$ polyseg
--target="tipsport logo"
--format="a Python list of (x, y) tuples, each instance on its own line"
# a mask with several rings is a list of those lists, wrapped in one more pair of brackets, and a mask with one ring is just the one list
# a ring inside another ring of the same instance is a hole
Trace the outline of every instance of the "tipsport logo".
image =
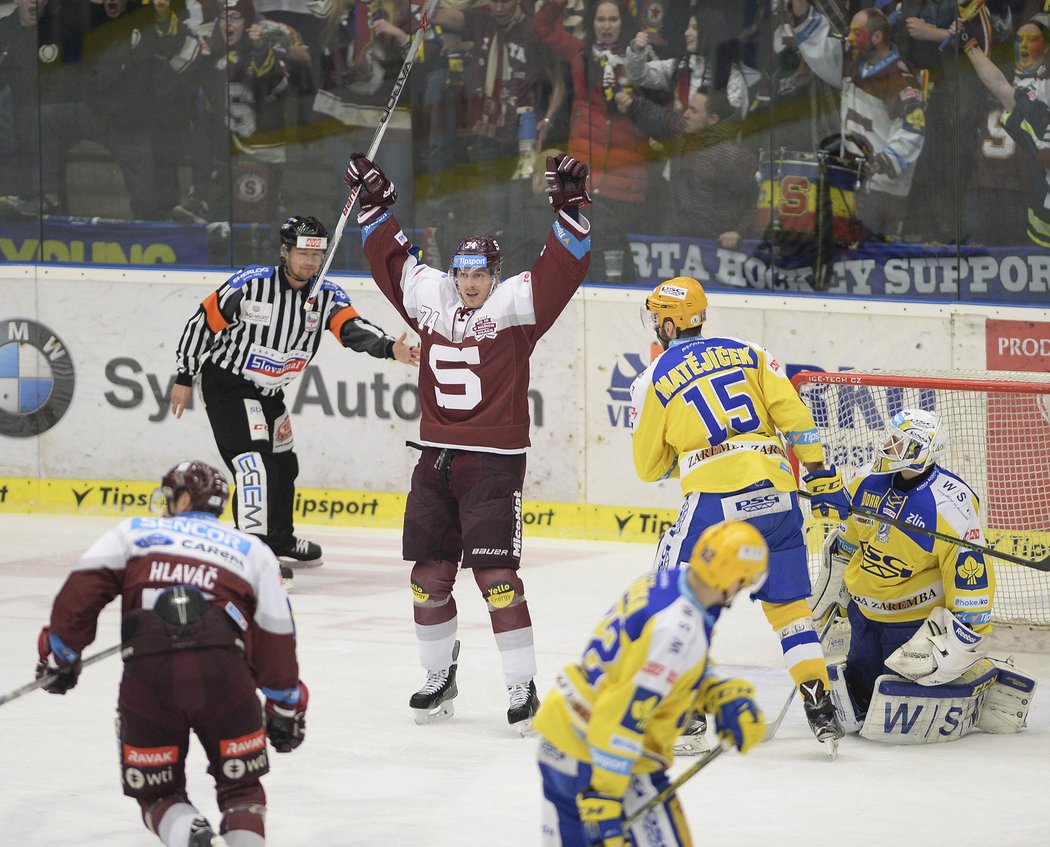
[(28, 438), (42, 434), (57, 424), (71, 405), (75, 383), (75, 372), (69, 351), (63, 341), (46, 326), (29, 319), (0, 320), (0, 435), (21, 438)]
[(642, 355), (634, 352), (624, 352), (618, 356), (613, 366), (607, 391), (610, 401), (606, 406), (610, 426), (629, 428), (631, 424), (630, 420), (631, 402), (630, 388), (636, 377), (644, 371), (647, 365), (643, 360)]

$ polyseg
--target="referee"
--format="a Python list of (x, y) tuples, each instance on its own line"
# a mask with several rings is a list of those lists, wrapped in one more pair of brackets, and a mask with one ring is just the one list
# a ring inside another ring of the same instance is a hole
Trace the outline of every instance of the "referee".
[(314, 311), (303, 311), (311, 281), (320, 269), (328, 242), (328, 231), (315, 217), (290, 217), (280, 228), (281, 249), (279, 266), (251, 265), (239, 271), (205, 298), (183, 329), (176, 353), (176, 376), (171, 395), (171, 412), (179, 419), (191, 397), (193, 380), (199, 373), (204, 403), (219, 452), (233, 475), (236, 490), (234, 513), (238, 529), (261, 537), (281, 561), (282, 576), (290, 583), (290, 565), (315, 566), (323, 563), (320, 545), (294, 536), (293, 507), (298, 464), (283, 388), (305, 369), (318, 350), (324, 329), (330, 330), (345, 348), (418, 366), (419, 348), (405, 344), (406, 332), (397, 340), (360, 316), (341, 287), (325, 280), (320, 289)]

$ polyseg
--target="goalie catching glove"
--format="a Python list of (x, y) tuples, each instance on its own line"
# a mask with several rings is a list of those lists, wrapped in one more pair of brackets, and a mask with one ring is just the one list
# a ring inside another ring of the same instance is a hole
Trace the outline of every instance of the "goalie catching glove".
[(935, 607), (915, 634), (886, 660), (886, 666), (894, 672), (921, 685), (938, 685), (952, 682), (983, 658), (987, 650), (987, 638), (975, 632), (960, 621), (946, 607)]
[(370, 213), (369, 218), (380, 214), (375, 210), (386, 209), (394, 205), (397, 199), (397, 191), (393, 184), (386, 176), (380, 167), (371, 161), (362, 153), (352, 153), (343, 180), (350, 189), (360, 188), (359, 198), (363, 215)]
[(81, 655), (66, 645), (45, 626), (42, 629), (38, 638), (38, 659), (35, 676), (38, 680), (54, 674), (53, 679), (42, 686), (48, 693), (63, 695), (76, 686), (82, 668)]
[(587, 187), (589, 170), (586, 164), (564, 153), (560, 153), (555, 156), (548, 156), (546, 160), (545, 178), (548, 186), (548, 200), (553, 210), (557, 213), (567, 206), (588, 207), (592, 202)]
[(810, 497), (812, 511), (824, 517), (830, 517), (833, 511), (837, 519), (844, 520), (848, 517), (850, 503), (845, 491), (841, 474), (832, 466), (828, 468), (810, 472), (803, 477)]
[(739, 678), (719, 679), (712, 677), (703, 681), (698, 701), (702, 706), (702, 711), (714, 715), (716, 731), (720, 738), (736, 747), (742, 753), (746, 753), (764, 739), (766, 727), (764, 716), (754, 700), (755, 690), (751, 683)]
[(275, 751), (279, 753), (289, 752), (297, 748), (305, 738), (305, 714), (307, 709), (309, 693), (305, 684), (300, 681), (296, 688), (281, 691), (262, 689), (267, 698), (265, 706), (265, 726), (267, 735)]

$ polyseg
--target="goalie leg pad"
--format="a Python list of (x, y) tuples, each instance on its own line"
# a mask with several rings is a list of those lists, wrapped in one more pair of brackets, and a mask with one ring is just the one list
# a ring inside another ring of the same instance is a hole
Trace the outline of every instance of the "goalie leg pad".
[(1009, 734), (1019, 732), (1026, 724), (1026, 719), (1037, 685), (1035, 679), (1013, 668), (999, 667), (995, 682), (986, 692), (977, 724), (978, 728), (986, 732), (997, 734)]
[(977, 729), (982, 704), (985, 695), (994, 685), (999, 671), (989, 663), (971, 680), (950, 685), (921, 685), (890, 674), (884, 674), (877, 679), (872, 698), (860, 735), (866, 738), (894, 745), (928, 744), (955, 740)]

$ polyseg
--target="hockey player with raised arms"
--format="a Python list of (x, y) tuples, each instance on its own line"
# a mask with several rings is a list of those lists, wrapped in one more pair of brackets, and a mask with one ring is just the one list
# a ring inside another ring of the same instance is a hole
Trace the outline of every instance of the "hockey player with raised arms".
[(358, 152), (350, 157), (345, 180), (352, 189), (360, 186), (362, 239), (371, 273), (379, 288), (421, 339), (419, 383), (421, 455), (413, 473), (404, 519), (403, 556), (412, 566), (413, 613), (421, 663), (428, 674), (424, 686), (409, 699), (418, 723), (453, 715), (458, 652), (456, 604), (452, 594), (459, 566), (470, 571), (489, 609), (491, 625), (501, 656), (508, 697), (507, 721), (525, 733), (538, 706), (535, 684), (536, 661), (531, 620), (519, 570), (521, 551), (521, 504), (530, 426), (528, 391), (530, 357), (539, 339), (550, 329), (584, 279), (590, 256), (590, 223), (578, 211), (589, 204), (587, 165), (563, 153), (547, 159), (548, 198), (556, 217), (532, 269), (503, 279), (500, 247), (490, 236), (470, 236), (461, 240), (447, 271), (423, 264), (391, 212), (397, 192), (380, 168)]
[[(656, 569), (676, 569), (689, 560), (702, 530), (725, 519), (746, 520), (761, 532), (769, 548), (769, 579), (754, 594), (780, 641), (785, 664), (799, 690), (811, 728), (819, 741), (828, 743), (831, 756), (842, 733), (833, 708), (823, 650), (806, 601), (811, 592), (798, 490), (779, 431), (808, 472), (804, 478), (815, 510), (844, 519), (847, 507), (840, 473), (824, 466), (824, 451), (812, 417), (775, 358), (758, 345), (730, 337), (704, 338), (702, 332), (707, 316), (707, 296), (697, 279), (679, 277), (657, 285), (641, 309), (643, 322), (654, 330), (665, 350), (632, 384), (633, 457), (637, 475), (646, 482), (678, 476), (685, 496), (676, 524), (661, 536), (654, 565)], [(692, 745), (686, 736), (678, 749), (684, 753), (701, 752), (702, 741)], [(685, 735), (701, 737), (705, 728), (701, 715)]]
[(948, 435), (938, 416), (923, 409), (905, 409), (892, 417), (869, 472), (850, 481), (847, 491), (852, 505), (916, 527), (908, 530), (853, 512), (826, 545), (825, 569), (817, 583), (823, 588), (814, 601), (814, 614), (823, 617), (834, 603), (845, 607), (850, 625), (850, 644), (845, 664), (830, 669), (844, 728), (884, 742), (903, 744), (954, 740), (976, 727), (993, 732), (1017, 732), (1022, 726), (1035, 683), (1023, 674), (986, 658), (995, 590), (994, 570), (981, 552), (923, 533), (923, 529), (984, 545), (977, 497), (967, 483), (937, 463), (948, 451)]
[[(77, 684), (83, 650), (94, 641), (99, 613), (112, 599), (121, 598), (121, 644), (125, 662), (118, 700), (118, 739), (123, 792), (138, 802), (145, 825), (168, 847), (263, 847), (266, 795), (259, 779), (269, 770), (266, 737), (277, 752), (290, 752), (304, 741), (308, 690), (298, 677), (294, 620), (272, 551), (258, 538), (217, 523), (230, 495), (222, 472), (200, 461), (185, 461), (169, 469), (153, 498), (164, 517), (130, 517), (103, 535), (80, 558), (55, 599), (49, 623), (39, 635), (37, 677), (56, 676), (43, 687), (52, 694), (65, 694)], [(186, 795), (185, 765), (190, 730), (195, 733), (209, 761), (222, 819), (218, 836)], [(265, 718), (255, 689), (265, 695)]]
[(767, 576), (768, 549), (759, 531), (746, 522), (729, 521), (708, 527), (699, 538), (689, 561), (681, 569), (654, 571), (635, 580), (599, 622), (579, 661), (565, 666), (534, 720), (534, 728), (543, 736), (538, 755), (544, 797), (542, 825), (544, 847), (687, 847), (692, 844), (680, 803), (673, 793), (642, 814), (638, 812), (668, 787), (667, 770), (673, 761), (672, 749), (683, 721), (696, 709), (714, 715), (716, 729), (723, 742), (746, 752), (765, 737), (765, 721), (755, 702), (753, 685), (743, 679), (718, 677), (709, 661), (712, 633), (721, 612), (738, 593), (758, 590)]

